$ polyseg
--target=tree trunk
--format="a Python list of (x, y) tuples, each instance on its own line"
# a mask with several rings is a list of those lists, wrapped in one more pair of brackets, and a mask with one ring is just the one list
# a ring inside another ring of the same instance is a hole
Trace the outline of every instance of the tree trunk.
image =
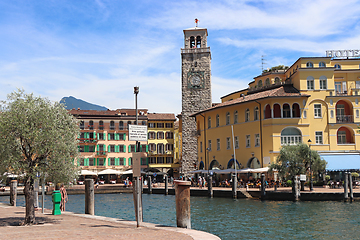
[(34, 224), (35, 222), (35, 217), (34, 198), (34, 182), (32, 178), (25, 182), (24, 195), (25, 193), (26, 211), (25, 220), (24, 224), (29, 225)]

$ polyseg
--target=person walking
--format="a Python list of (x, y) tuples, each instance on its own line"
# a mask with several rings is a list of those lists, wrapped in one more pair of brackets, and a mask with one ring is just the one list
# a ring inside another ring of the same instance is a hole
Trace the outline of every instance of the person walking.
[(60, 189), (61, 197), (60, 209), (61, 211), (65, 211), (65, 204), (68, 200), (67, 192), (64, 186), (64, 184), (62, 184)]

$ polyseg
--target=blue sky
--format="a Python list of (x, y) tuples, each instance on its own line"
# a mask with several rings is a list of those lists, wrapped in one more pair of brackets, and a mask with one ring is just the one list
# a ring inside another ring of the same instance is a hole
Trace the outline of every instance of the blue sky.
[(181, 61), (180, 50), (183, 46), (183, 29), (194, 27), (194, 18), (200, 19), (199, 27), (208, 28), (208, 41), (212, 54), (212, 94), (213, 102), (219, 102), (221, 96), (247, 87), (248, 82), (261, 73), (261, 56), (265, 55), (266, 63), (265, 68), (281, 64), (290, 65), (300, 57), (325, 56), (325, 50), (342, 49), (360, 49), (360, 1), (350, 0), (343, 1), (327, 0), (271, 0), (267, 1), (223, 0), (196, 1), (192, 0), (170, 1), (144, 0), (131, 1), (121, 0), (0, 0), (0, 100), (6, 99), (6, 95), (19, 87), (57, 102), (64, 96), (71, 96), (112, 109), (123, 108), (134, 108), (133, 86), (139, 85), (138, 108), (147, 108), (151, 112), (171, 112), (177, 114), (181, 112)]

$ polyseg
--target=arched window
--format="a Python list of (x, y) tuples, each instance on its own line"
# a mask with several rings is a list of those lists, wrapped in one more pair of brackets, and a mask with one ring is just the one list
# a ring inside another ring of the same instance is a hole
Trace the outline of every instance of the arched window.
[(269, 104), (268, 103), (265, 107), (265, 113), (264, 116), (265, 114), (265, 119), (271, 118), (271, 108)]
[(254, 109), (254, 121), (259, 120), (259, 108), (256, 106)]
[(265, 81), (265, 85), (268, 86), (270, 86), (270, 79), (268, 77)]
[(195, 46), (195, 40), (194, 36), (191, 36), (190, 39), (190, 48), (195, 48), (196, 44)]
[(320, 90), (326, 90), (327, 88), (327, 80), (326, 76), (321, 76), (319, 79), (320, 86)]
[(120, 121), (119, 124), (119, 130), (123, 130), (124, 129), (124, 125), (123, 121)]
[(280, 82), (280, 78), (279, 77), (275, 77), (275, 81), (274, 79), (275, 83), (275, 84), (279, 84)]
[(228, 111), (226, 114), (226, 125), (230, 125), (230, 114)]
[(80, 129), (83, 130), (84, 128), (84, 121), (80, 121)]
[(293, 103), (292, 108), (292, 117), (295, 118), (300, 118), (300, 107), (298, 103)]
[(281, 118), (281, 109), (280, 105), (276, 103), (277, 104), (274, 104), (273, 108), (273, 112), (274, 118)]
[(127, 129), (129, 129), (129, 125), (131, 125), (131, 121), (127, 121)]
[(283, 105), (283, 118), (289, 118), (291, 117), (290, 110), (290, 105), (286, 103), (284, 104)]
[(336, 70), (340, 70), (341, 69), (341, 65), (339, 64), (335, 64), (334, 66)]
[(245, 122), (248, 122), (250, 118), (250, 113), (249, 109), (246, 109), (245, 114)]
[(211, 117), (209, 115), (208, 120), (208, 127), (210, 130), (211, 126)]
[(323, 68), (327, 66), (326, 65), (325, 62), (319, 62), (319, 68)]
[(259, 88), (262, 87), (262, 80), (259, 80), (258, 82), (258, 86)]
[(99, 130), (103, 130), (104, 128), (104, 124), (102, 120), (100, 120), (99, 123)]
[(307, 62), (306, 65), (307, 68), (313, 68), (313, 63), (311, 62)]
[(217, 113), (216, 118), (216, 127), (219, 127), (219, 115)]
[(354, 143), (353, 137), (349, 129), (345, 127), (340, 127), (337, 132), (337, 144), (349, 144)]
[(199, 36), (197, 36), (196, 41), (196, 46), (197, 48), (201, 48), (201, 37)]
[(295, 145), (301, 142), (302, 141), (302, 137), (301, 132), (296, 128), (290, 127), (282, 130), (281, 135), (281, 145)]
[(115, 130), (115, 125), (114, 121), (110, 121), (110, 130)]
[(144, 125), (146, 125), (146, 121), (142, 121), (142, 125), (146, 126)]
[(307, 79), (307, 90), (314, 90), (314, 78), (312, 76), (308, 76)]
[(234, 124), (238, 123), (238, 111), (234, 111)]

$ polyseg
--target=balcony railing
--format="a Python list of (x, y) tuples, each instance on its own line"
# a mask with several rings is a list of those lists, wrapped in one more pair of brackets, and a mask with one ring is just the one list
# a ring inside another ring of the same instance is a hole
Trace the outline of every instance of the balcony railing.
[(82, 143), (96, 143), (98, 141), (97, 138), (79, 138), (79, 142)]
[(97, 151), (96, 154), (98, 156), (106, 156), (107, 155), (107, 151)]
[(339, 123), (353, 123), (354, 121), (353, 116), (351, 115), (337, 115), (336, 118), (336, 122)]
[(281, 136), (281, 145), (295, 145), (301, 142), (302, 140), (302, 136), (298, 135), (288, 135), (284, 136)]
[(207, 48), (191, 48), (181, 49), (181, 53), (199, 53), (210, 52), (210, 47), (205, 47)]
[(104, 130), (104, 125), (99, 125), (99, 130)]

